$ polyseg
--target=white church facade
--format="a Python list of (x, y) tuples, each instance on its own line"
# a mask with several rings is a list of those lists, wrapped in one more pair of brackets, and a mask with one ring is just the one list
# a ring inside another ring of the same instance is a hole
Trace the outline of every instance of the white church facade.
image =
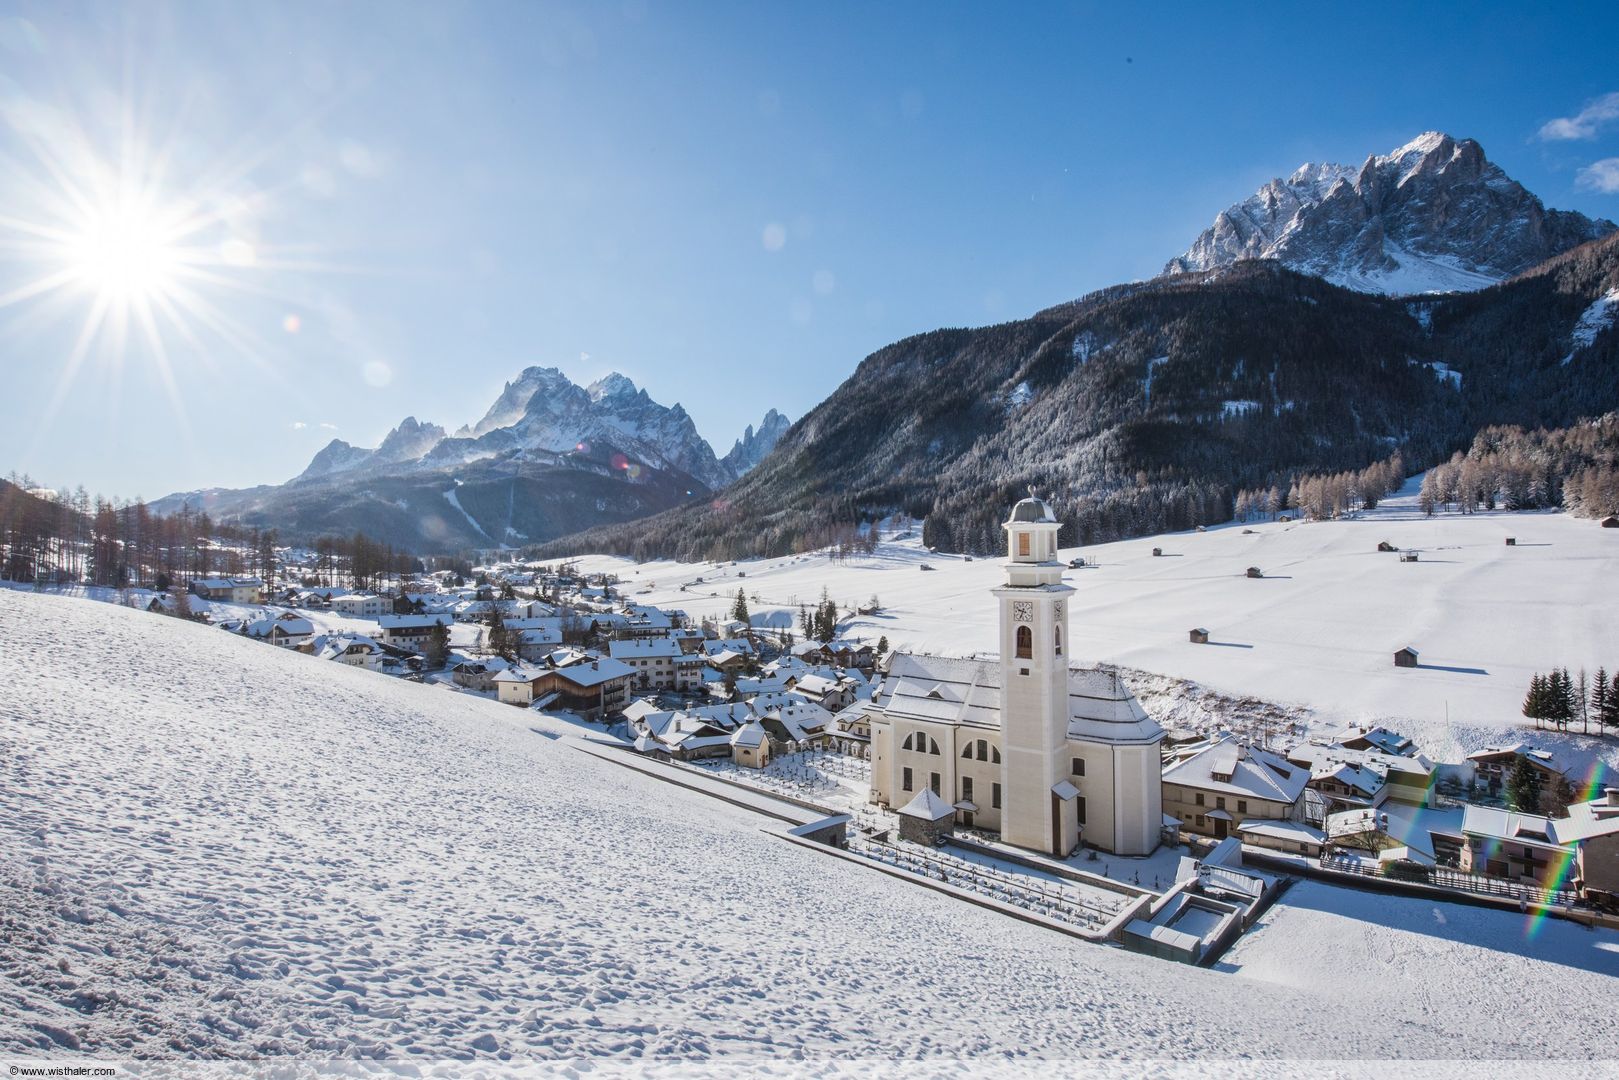
[(1006, 843), (1065, 857), (1081, 843), (1120, 855), (1144, 855), (1157, 848), (1162, 827), (1160, 746), (1165, 734), (1112, 671), (1069, 668), (1069, 599), (1074, 590), (1063, 582), (1063, 567), (1056, 557), (1059, 523), (1044, 502), (1032, 496), (1018, 503), (1005, 525), (1009, 552), (1005, 583), (993, 590), (999, 609), (1000, 659), (972, 660), (903, 653), (892, 656), (880, 689), (865, 709), (871, 721), (871, 801), (899, 809), (928, 788), (954, 806), (959, 824), (999, 832)]

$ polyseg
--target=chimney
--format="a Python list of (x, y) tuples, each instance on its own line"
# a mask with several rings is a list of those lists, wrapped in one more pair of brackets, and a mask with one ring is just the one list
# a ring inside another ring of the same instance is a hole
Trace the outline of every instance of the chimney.
[(1605, 790), (1606, 800), (1606, 804), (1611, 807), (1619, 807), (1619, 787), (1610, 787)]

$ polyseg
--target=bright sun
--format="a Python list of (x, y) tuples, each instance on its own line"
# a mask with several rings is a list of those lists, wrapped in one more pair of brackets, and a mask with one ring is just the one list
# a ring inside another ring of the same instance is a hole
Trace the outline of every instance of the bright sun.
[(178, 232), (164, 220), (166, 216), (155, 208), (128, 201), (116, 206), (92, 212), (81, 228), (63, 244), (66, 265), (76, 281), (97, 293), (101, 300), (119, 305), (151, 301), (171, 293), (184, 262)]

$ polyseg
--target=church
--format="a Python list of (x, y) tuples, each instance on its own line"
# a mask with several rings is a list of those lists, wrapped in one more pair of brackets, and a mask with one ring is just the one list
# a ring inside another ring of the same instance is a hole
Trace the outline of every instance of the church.
[(871, 723), (871, 802), (899, 809), (928, 789), (954, 807), (957, 824), (998, 832), (1007, 843), (1065, 858), (1081, 844), (1121, 855), (1145, 855), (1157, 848), (1162, 827), (1160, 746), (1165, 734), (1111, 670), (1070, 669), (1067, 649), (1071, 587), (1063, 582), (1063, 567), (1057, 557), (1058, 522), (1045, 502), (1032, 495), (1017, 503), (1005, 524), (1009, 553), (1005, 583), (992, 590), (999, 610), (999, 660), (972, 660), (900, 653), (892, 656), (879, 691), (865, 707)]

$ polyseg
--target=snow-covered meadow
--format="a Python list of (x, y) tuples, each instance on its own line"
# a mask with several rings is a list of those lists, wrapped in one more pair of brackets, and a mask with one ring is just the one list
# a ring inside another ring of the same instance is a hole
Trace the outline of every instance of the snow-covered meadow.
[[(429, 1059), (450, 1056), (730, 1056), (737, 1060), (901, 1057), (915, 1061), (1007, 1055), (1128, 1058), (1347, 1057), (1584, 1056), (1613, 1052), (1605, 1026), (1563, 1022), (1574, 986), (1588, 1016), (1619, 1008), (1619, 936), (1555, 927), (1557, 964), (1515, 959), (1532, 950), (1514, 916), (1468, 911), (1443, 935), (1365, 910), (1324, 922), (1314, 905), (1280, 905), (1221, 972), (1188, 968), (1062, 937), (781, 841), (751, 814), (574, 751), (568, 725), (490, 702), (291, 654), (202, 626), (75, 599), (0, 590), (0, 1052), (36, 1056), (331, 1055)], [(1321, 1045), (1319, 1032), (1344, 1030), (1346, 992), (1354, 1002), (1351, 1044)], [(1513, 993), (1484, 995), (1504, 961), (1512, 963)], [(1375, 948), (1393, 956), (1360, 969), (1342, 962)]]
[[(1420, 514), (1414, 506), (1419, 477), (1379, 509), (1345, 522), (1235, 524), (1061, 551), (1064, 559), (1080, 556), (1096, 565), (1070, 571), (1075, 663), (1108, 663), (1193, 683), (1218, 693), (1294, 706), (1321, 728), (1357, 721), (1389, 722), (1417, 740), (1429, 755), (1456, 759), (1490, 741), (1529, 730), (1519, 710), (1532, 673), (1556, 666), (1619, 669), (1619, 533), (1561, 513)], [(634, 600), (684, 608), (693, 615), (724, 615), (739, 586), (747, 590), (755, 622), (793, 620), (798, 602), (814, 604), (823, 587), (845, 608), (879, 597), (881, 613), (851, 619), (849, 635), (874, 640), (882, 634), (894, 648), (962, 655), (995, 649), (995, 607), (988, 591), (1004, 577), (1000, 561), (931, 554), (922, 548), (914, 536), (883, 542), (875, 554), (836, 562), (818, 554), (724, 565), (631, 562), (609, 557), (583, 557), (582, 568), (619, 572)], [(1619, 766), (1619, 749), (1531, 730), (1530, 735), (1580, 758), (1604, 757)], [(1420, 668), (1395, 668), (1391, 654), (1407, 644), (1420, 650)], [(1380, 541), (1419, 552), (1415, 564), (1376, 549)], [(1196, 626), (1210, 630), (1209, 645), (1190, 644), (1187, 631)], [(1187, 715), (1166, 716), (1169, 724), (1196, 719), (1195, 700)], [(1165, 710), (1175, 708), (1174, 695), (1156, 694)], [(1244, 576), (1251, 565), (1265, 573), (1257, 580)]]

